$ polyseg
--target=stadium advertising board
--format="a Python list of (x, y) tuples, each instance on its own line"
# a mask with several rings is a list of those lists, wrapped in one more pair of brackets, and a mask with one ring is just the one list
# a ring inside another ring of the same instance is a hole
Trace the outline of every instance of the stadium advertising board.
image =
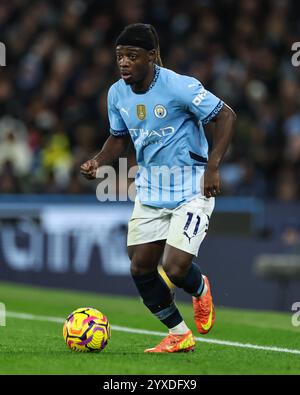
[(76, 205), (46, 205), (36, 210), (8, 210), (2, 219), (0, 253), (3, 279), (55, 286), (61, 286), (105, 292), (109, 291), (114, 292), (119, 288), (119, 293), (126, 293), (131, 286), (131, 281), (129, 275), (129, 261), (126, 248), (127, 224), (132, 210), (131, 205), (108, 207), (104, 204), (98, 206)]

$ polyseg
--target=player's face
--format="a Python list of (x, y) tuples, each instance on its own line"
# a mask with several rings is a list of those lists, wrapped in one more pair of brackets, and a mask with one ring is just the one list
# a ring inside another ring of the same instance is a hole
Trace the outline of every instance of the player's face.
[(135, 47), (129, 46), (117, 46), (116, 53), (117, 61), (121, 76), (126, 84), (130, 84), (130, 85), (141, 82), (146, 79), (149, 72), (149, 64), (153, 64), (153, 51), (148, 51), (142, 48)]

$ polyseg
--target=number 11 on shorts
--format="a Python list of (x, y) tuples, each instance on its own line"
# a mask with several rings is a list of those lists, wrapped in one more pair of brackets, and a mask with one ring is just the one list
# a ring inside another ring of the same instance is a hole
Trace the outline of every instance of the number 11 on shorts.
[[(187, 231), (192, 221), (194, 214), (190, 212), (187, 212), (187, 216), (188, 216), (186, 223), (184, 227), (184, 231)], [(194, 232), (193, 230), (193, 235), (196, 235), (198, 231), (201, 219), (199, 215), (196, 216), (197, 221), (195, 225)]]

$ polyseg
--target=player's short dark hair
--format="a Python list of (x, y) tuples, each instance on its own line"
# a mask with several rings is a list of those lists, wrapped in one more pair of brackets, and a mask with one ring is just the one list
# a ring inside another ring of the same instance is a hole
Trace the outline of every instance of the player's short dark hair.
[(121, 45), (133, 46), (149, 50), (155, 49), (156, 53), (156, 58), (155, 63), (162, 66), (162, 63), (160, 55), (160, 51), (159, 40), (158, 35), (156, 29), (152, 25), (148, 24), (138, 23), (134, 23), (136, 24), (131, 24), (125, 27), (124, 29), (118, 37), (116, 41), (116, 46)]

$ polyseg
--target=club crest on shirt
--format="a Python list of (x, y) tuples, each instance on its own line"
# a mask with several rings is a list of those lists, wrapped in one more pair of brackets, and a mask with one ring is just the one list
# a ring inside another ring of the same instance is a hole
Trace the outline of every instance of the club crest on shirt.
[(154, 109), (154, 113), (157, 118), (163, 118), (167, 115), (167, 111), (165, 107), (164, 106), (159, 104), (160, 105), (156, 105)]
[(140, 104), (138, 105), (137, 106), (137, 115), (140, 120), (144, 120), (146, 116), (146, 109), (145, 105), (141, 104)]

